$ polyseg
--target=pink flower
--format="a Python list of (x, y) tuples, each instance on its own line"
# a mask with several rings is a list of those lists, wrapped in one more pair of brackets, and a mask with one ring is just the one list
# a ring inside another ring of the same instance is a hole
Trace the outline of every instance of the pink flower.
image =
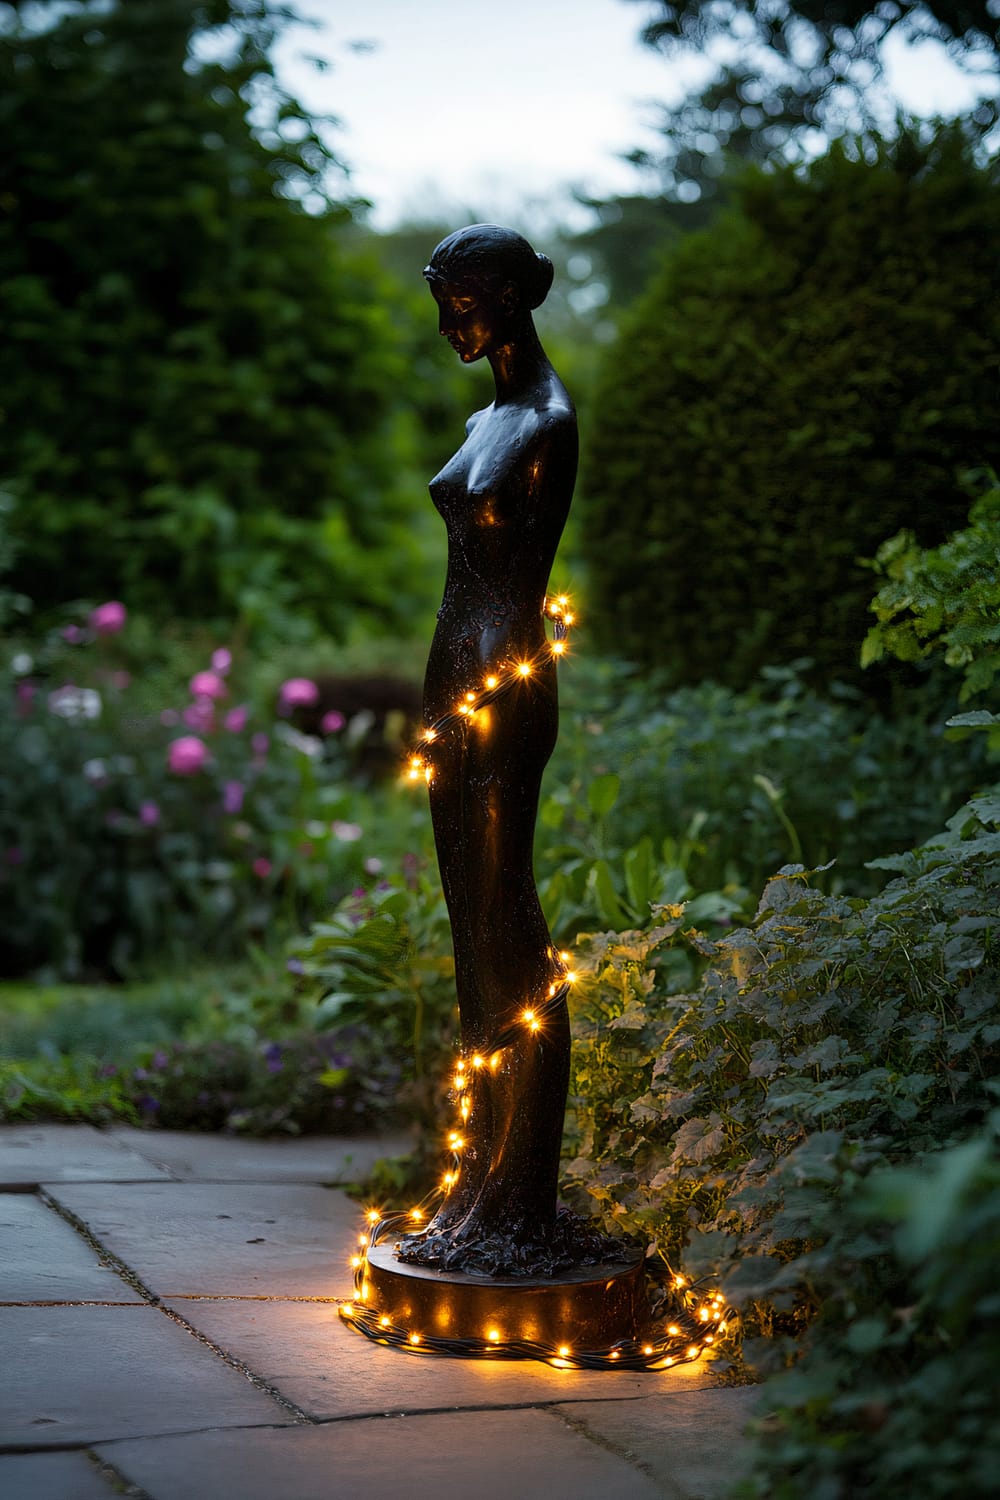
[(248, 710), (245, 704), (229, 710), (224, 719), (224, 725), (227, 731), (234, 733), (240, 733), (246, 726), (248, 719)]
[(202, 770), (208, 758), (208, 750), (203, 741), (195, 736), (183, 736), (171, 742), (168, 751), (168, 766), (173, 773), (179, 775), (194, 775)]
[(193, 697), (205, 697), (211, 699), (220, 699), (228, 695), (228, 690), (221, 676), (213, 671), (201, 671), (192, 678), (189, 685)]
[(272, 867), (271, 862), (266, 857), (260, 856), (253, 860), (251, 868), (254, 874), (260, 879), (264, 879), (270, 874)]
[(206, 698), (201, 698), (184, 708), (181, 716), (185, 724), (200, 732), (208, 732), (212, 729), (214, 720), (214, 707), (212, 701)]
[(217, 672), (224, 675), (229, 671), (232, 663), (232, 657), (228, 648), (217, 648), (212, 654), (211, 659), (211, 666)]
[(343, 728), (346, 722), (345, 716), (337, 710), (331, 710), (323, 715), (320, 725), (321, 733), (326, 734), (335, 733)]
[(98, 635), (112, 635), (121, 631), (125, 624), (127, 616), (127, 612), (124, 604), (116, 600), (103, 603), (94, 609), (89, 618), (89, 623)]
[(242, 782), (235, 780), (229, 780), (224, 783), (223, 794), (223, 809), (228, 814), (236, 814), (241, 811), (243, 803), (245, 790)]
[(74, 624), (70, 624), (62, 629), (61, 634), (64, 640), (70, 644), (77, 644), (84, 639), (84, 633), (78, 625)]
[(18, 702), (23, 705), (30, 705), (36, 694), (37, 690), (36, 686), (32, 681), (26, 680), (17, 682), (15, 691)]
[(269, 748), (269, 738), (267, 734), (259, 732), (253, 735), (251, 739), (251, 747), (254, 754), (259, 757), (266, 756)]
[(317, 702), (319, 695), (319, 689), (314, 681), (304, 678), (292, 678), (285, 681), (282, 685), (279, 692), (279, 710), (285, 712), (297, 706), (309, 706)]
[(335, 820), (331, 825), (331, 829), (337, 839), (344, 842), (353, 842), (361, 838), (363, 831), (361, 825), (339, 820)]
[(157, 825), (160, 820), (160, 811), (158, 806), (155, 802), (148, 800), (142, 802), (139, 809), (139, 820), (142, 825), (146, 827), (152, 827)]

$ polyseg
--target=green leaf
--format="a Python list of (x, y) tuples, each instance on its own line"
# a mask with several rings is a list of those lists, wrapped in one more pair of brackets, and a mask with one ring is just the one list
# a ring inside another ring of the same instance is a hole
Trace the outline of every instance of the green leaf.
[(613, 773), (607, 773), (596, 778), (588, 787), (587, 798), (590, 809), (596, 817), (604, 817), (612, 810), (618, 798), (621, 786), (621, 778)]

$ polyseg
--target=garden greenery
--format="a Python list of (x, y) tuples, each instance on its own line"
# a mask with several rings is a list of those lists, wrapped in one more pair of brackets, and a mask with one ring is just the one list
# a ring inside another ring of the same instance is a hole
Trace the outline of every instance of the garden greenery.
[(968, 504), (958, 473), (998, 464), (995, 384), (1000, 328), (992, 246), (1000, 236), (997, 164), (979, 166), (959, 127), (924, 142), (905, 132), (873, 160), (851, 160), (839, 146), (804, 170), (755, 171), (735, 184), (733, 204), (708, 229), (677, 240), (646, 293), (625, 317), (601, 378), (585, 469), (581, 534), (592, 573), (590, 610), (601, 646), (679, 682), (719, 681), (740, 686), (766, 667), (809, 656), (815, 681), (855, 677), (872, 585), (861, 561), (903, 525), (925, 546), (938, 544), (965, 519)]

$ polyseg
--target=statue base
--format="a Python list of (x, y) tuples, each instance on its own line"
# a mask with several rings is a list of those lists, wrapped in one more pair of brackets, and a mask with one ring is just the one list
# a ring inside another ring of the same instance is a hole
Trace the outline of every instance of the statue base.
[(399, 1261), (388, 1243), (370, 1248), (359, 1298), (368, 1316), (375, 1315), (421, 1339), (473, 1340), (500, 1346), (528, 1343), (552, 1349), (601, 1350), (620, 1342), (642, 1339), (649, 1321), (643, 1255), (573, 1269), (545, 1280), (511, 1276), (495, 1278), (428, 1268)]

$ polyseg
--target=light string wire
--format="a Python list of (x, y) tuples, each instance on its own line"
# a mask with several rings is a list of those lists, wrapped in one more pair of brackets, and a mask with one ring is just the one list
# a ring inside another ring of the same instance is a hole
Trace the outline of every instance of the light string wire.
[[(370, 1251), (392, 1235), (420, 1233), (419, 1226), (430, 1219), (458, 1181), (467, 1124), (473, 1109), (468, 1094), (476, 1072), (498, 1066), (501, 1052), (527, 1032), (540, 1033), (547, 1017), (562, 1006), (577, 975), (566, 967), (571, 955), (560, 951), (557, 971), (546, 998), (523, 1010), (519, 1018), (498, 1031), (480, 1051), (458, 1059), (453, 1084), (461, 1122), (446, 1138), (451, 1162), (439, 1185), (409, 1211), (384, 1213), (373, 1207), (366, 1212), (368, 1229), (358, 1237), (358, 1248), (349, 1261), (354, 1271), (354, 1298), (340, 1305), (339, 1314), (348, 1325), (375, 1342), (411, 1353), (500, 1360), (535, 1359), (562, 1369), (613, 1369), (656, 1371), (691, 1362), (707, 1351), (738, 1316), (719, 1293), (670, 1270), (646, 1271), (666, 1287), (671, 1309), (667, 1319), (661, 1318), (641, 1336), (624, 1338), (599, 1351), (574, 1349), (568, 1333), (566, 1342), (552, 1345), (530, 1340), (503, 1340), (496, 1330), (487, 1329), (482, 1337), (441, 1337), (396, 1324), (388, 1315), (369, 1305), (368, 1258)], [(442, 715), (422, 732), (425, 747), (506, 695), (547, 660), (565, 656), (569, 628), (575, 621), (566, 595), (546, 596), (542, 614), (553, 622), (553, 637), (534, 657), (504, 665), (488, 675), (480, 691), (468, 690), (454, 711)], [(408, 758), (408, 779), (432, 781), (434, 769), (425, 752), (413, 751)]]

